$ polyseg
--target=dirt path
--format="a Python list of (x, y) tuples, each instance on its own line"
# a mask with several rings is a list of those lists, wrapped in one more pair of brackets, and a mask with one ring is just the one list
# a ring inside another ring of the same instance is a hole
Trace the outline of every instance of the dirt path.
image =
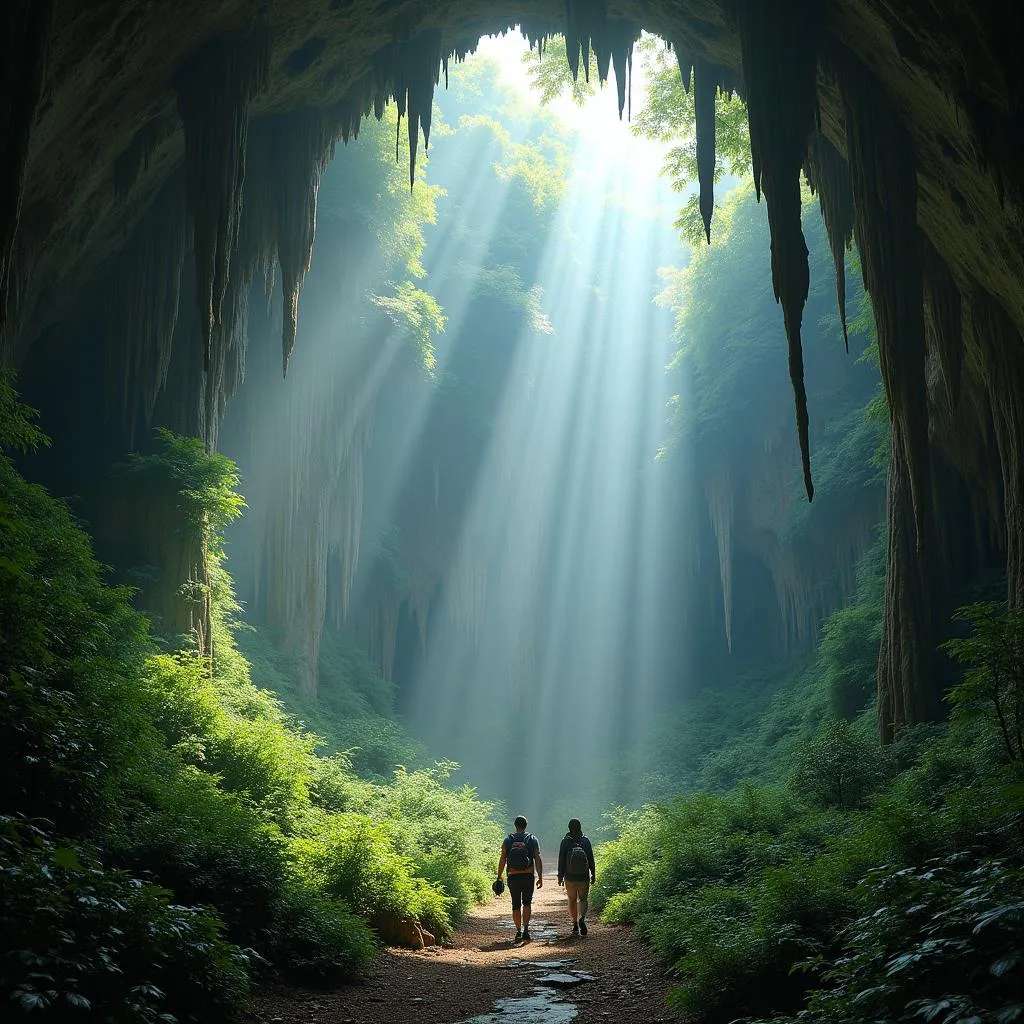
[(631, 929), (605, 926), (594, 919), (586, 937), (572, 936), (564, 891), (551, 881), (535, 896), (531, 944), (512, 944), (511, 905), (507, 894), (478, 909), (455, 936), (452, 948), (432, 948), (417, 952), (385, 949), (361, 982), (326, 991), (286, 989), (267, 990), (256, 997), (251, 1018), (262, 1024), (450, 1024), (493, 1012), (496, 1000), (528, 996), (534, 990), (536, 973), (516, 961), (572, 961), (563, 969), (589, 973), (594, 979), (557, 994), (558, 1002), (535, 1011), (523, 1004), (514, 1005), (492, 1020), (515, 1019), (524, 1024), (572, 1019), (574, 1003), (582, 1020), (621, 1019), (649, 1024), (672, 1021), (664, 998), (670, 983), (657, 968), (649, 951), (634, 938)]

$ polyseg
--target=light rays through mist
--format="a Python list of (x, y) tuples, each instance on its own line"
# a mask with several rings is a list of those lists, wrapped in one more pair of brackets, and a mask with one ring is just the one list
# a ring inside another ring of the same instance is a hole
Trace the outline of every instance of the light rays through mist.
[(659, 554), (668, 536), (655, 455), (665, 436), (665, 382), (670, 326), (653, 305), (658, 267), (679, 260), (672, 233), (645, 195), (652, 192), (657, 167), (645, 155), (611, 150), (590, 133), (578, 142), (564, 201), (550, 222), (537, 279), (554, 333), (547, 335), (524, 329), (507, 373), (498, 413), (464, 514), (456, 558), (444, 592), (444, 613), (432, 616), (430, 638), (407, 704), (413, 729), (466, 767), (466, 777), (551, 829), (569, 813), (606, 807), (624, 795), (611, 789), (607, 777), (620, 751), (642, 746), (653, 724), (666, 666), (661, 635), (665, 564)]

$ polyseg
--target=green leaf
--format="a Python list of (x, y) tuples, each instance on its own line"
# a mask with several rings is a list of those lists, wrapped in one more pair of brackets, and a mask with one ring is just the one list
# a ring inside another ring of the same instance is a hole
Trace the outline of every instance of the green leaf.
[(80, 872), (85, 870), (79, 859), (77, 852), (71, 848), (58, 848), (53, 851), (53, 860), (57, 866), (67, 870)]

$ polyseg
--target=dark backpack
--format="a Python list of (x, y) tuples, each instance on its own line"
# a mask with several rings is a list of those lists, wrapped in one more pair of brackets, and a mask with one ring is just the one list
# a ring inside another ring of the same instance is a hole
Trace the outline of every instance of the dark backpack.
[(586, 876), (589, 872), (589, 859), (586, 851), (582, 844), (582, 840), (573, 837), (573, 841), (574, 845), (568, 854), (566, 870), (567, 874)]
[(531, 845), (533, 838), (531, 833), (513, 833), (508, 836), (509, 846), (507, 856), (507, 864), (510, 869), (519, 871), (532, 868), (534, 857)]

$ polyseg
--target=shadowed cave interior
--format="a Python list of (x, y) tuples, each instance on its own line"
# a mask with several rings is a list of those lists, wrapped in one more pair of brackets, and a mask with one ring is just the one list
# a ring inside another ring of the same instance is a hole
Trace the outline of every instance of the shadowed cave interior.
[[(498, 813), (544, 802), (535, 819), (550, 833), (578, 806), (550, 783), (585, 770), (587, 815), (681, 792), (659, 761), (694, 738), (677, 729), (676, 712), (719, 678), (753, 680), (763, 666), (817, 658), (820, 639), (870, 591), (881, 613), (865, 627), (848, 719), (872, 710), (874, 736), (903, 769), (907, 736), (942, 727), (967, 654), (947, 647), (957, 606), (985, 597), (1009, 622), (1024, 602), (1024, 180), (1016, 152), (1021, 137), (1021, 16), (1010, 3), (968, 5), (951, 0), (9, 2), (2, 15), (8, 59), (0, 72), (0, 356), (53, 444), (22, 452), (9, 465), (68, 499), (114, 581), (133, 593), (159, 638), (189, 635), (194, 655), (216, 663), (227, 615), (254, 626), (232, 626), (232, 657), (268, 666), (257, 686), (288, 692), (285, 708), (376, 781), (428, 751), (461, 764)], [(611, 154), (552, 141), (554, 128), (510, 115), (500, 134), (497, 83), (467, 61), (483, 36), (520, 31), (539, 60), (563, 38), (572, 79), (614, 79), (619, 115), (638, 110), (633, 69), (642, 31), (670, 46), (694, 131), (688, 145), (704, 249), (654, 305), (662, 270), (682, 257), (670, 210), (682, 202), (663, 180), (613, 178)], [(739, 395), (732, 347), (695, 353), (669, 378), (679, 327), (759, 301), (774, 308), (780, 344), (753, 356)], [(729, 198), (722, 186), (723, 104), (743, 104), (756, 205)], [(400, 818), (382, 795), (323, 797), (326, 781), (293, 784), (324, 812)], [(5, 681), (22, 680), (30, 602), (10, 605)], [(742, 782), (743, 770), (711, 757), (686, 787), (695, 792)], [(292, 858), (332, 878), (291, 810), (259, 810), (308, 845)], [(1011, 710), (996, 706), (1010, 763), (1020, 758), (1019, 665)], [(34, 775), (0, 812), (28, 822), (37, 814)], [(459, 915), (425, 898), (415, 915), (443, 935)], [(218, 490), (227, 479), (219, 454), (238, 465), (246, 515)], [(130, 871), (148, 870), (145, 846), (96, 854)], [(686, 440), (660, 461), (668, 406)], [(323, 680), (340, 675), (376, 680), (342, 697)], [(384, 708), (372, 739), (343, 725)], [(203, 489), (177, 481), (184, 462), (204, 466)], [(561, 205), (543, 196), (556, 171), (564, 177)], [(381, 930), (379, 906), (346, 908)], [(81, 807), (54, 834), (79, 836)], [(424, 747), (393, 739), (404, 720)], [(231, 941), (262, 948), (229, 919)], [(195, 738), (187, 729), (170, 744), (176, 758)], [(199, 447), (167, 449), (167, 438), (201, 438)], [(874, 463), (849, 453), (858, 445), (882, 451)], [(854, 656), (820, 642), (850, 672)], [(761, 254), (737, 270), (741, 244)]]

